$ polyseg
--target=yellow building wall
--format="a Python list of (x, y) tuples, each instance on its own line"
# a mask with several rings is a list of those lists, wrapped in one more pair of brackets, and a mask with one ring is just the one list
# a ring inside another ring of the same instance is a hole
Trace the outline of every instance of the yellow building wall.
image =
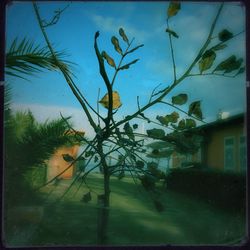
[(224, 139), (227, 137), (233, 137), (234, 139), (234, 152), (235, 166), (236, 170), (239, 170), (240, 163), (239, 154), (239, 144), (240, 138), (243, 134), (243, 125), (236, 125), (238, 126), (233, 125), (235, 126), (226, 127), (218, 129), (218, 128), (213, 130), (210, 134), (209, 138), (210, 142), (207, 147), (207, 151), (205, 152), (206, 156), (206, 165), (213, 168), (220, 169), (224, 169)]
[[(210, 128), (204, 136), (208, 141), (205, 148), (201, 147), (201, 152), (198, 152), (192, 155), (190, 161), (201, 163), (205, 166), (211, 167), (217, 169), (224, 170), (224, 139), (228, 137), (234, 137), (234, 156), (235, 162), (234, 166), (236, 171), (240, 171), (240, 155), (239, 151), (240, 145), (240, 137), (245, 134), (245, 129), (243, 123), (241, 124), (235, 124), (227, 125), (223, 127), (218, 127)], [(172, 163), (171, 167), (176, 168), (180, 167), (183, 162), (187, 161), (185, 156), (174, 152), (172, 156)]]

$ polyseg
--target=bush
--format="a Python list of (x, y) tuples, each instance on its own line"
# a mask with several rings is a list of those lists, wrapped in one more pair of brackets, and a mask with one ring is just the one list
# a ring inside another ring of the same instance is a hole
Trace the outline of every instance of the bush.
[(206, 169), (188, 168), (190, 169), (175, 169), (167, 176), (166, 181), (167, 185), (167, 189), (183, 193), (190, 195), (195, 198), (204, 200), (208, 202), (212, 205), (223, 209), (227, 211), (232, 212), (238, 211), (245, 212), (246, 200), (246, 177), (242, 174), (232, 173), (212, 170)]

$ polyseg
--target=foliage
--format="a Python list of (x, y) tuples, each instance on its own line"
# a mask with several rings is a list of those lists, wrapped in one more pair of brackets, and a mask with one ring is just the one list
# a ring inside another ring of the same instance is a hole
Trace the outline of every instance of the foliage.
[[(30, 111), (26, 112), (21, 112), (11, 113), (6, 124), (5, 129), (5, 179), (6, 195), (9, 205), (20, 203), (24, 204), (23, 197), (29, 198), (29, 194), (33, 192), (30, 186), (32, 183), (28, 176), (32, 176), (32, 171), (36, 168), (44, 168), (44, 161), (50, 157), (59, 146), (66, 145), (71, 145), (75, 143), (74, 139), (71, 135), (67, 135), (68, 127), (64, 120), (60, 119), (49, 122), (48, 121), (42, 124), (37, 123), (32, 113)], [(80, 143), (78, 139), (76, 143)]]
[(166, 179), (167, 186), (167, 190), (172, 190), (187, 194), (193, 197), (203, 200), (209, 201), (209, 204), (221, 208), (225, 211), (230, 212), (244, 213), (245, 211), (246, 199), (245, 195), (246, 185), (246, 180), (245, 175), (238, 173), (223, 172), (221, 171), (204, 168), (205, 169), (197, 168), (190, 168), (186, 169), (173, 169)]

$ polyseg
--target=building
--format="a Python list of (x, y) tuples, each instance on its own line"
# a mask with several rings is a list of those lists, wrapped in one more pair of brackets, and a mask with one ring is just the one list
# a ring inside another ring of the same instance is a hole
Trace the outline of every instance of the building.
[(199, 133), (203, 139), (200, 148), (198, 152), (192, 155), (191, 154), (181, 155), (175, 152), (172, 156), (172, 168), (190, 166), (195, 163), (201, 164), (201, 166), (220, 170), (240, 172), (246, 170), (247, 161), (246, 160), (247, 155), (246, 152), (246, 132), (244, 120), (244, 114), (240, 114), (233, 116), (224, 116), (226, 117), (221, 116), (215, 121), (211, 123), (195, 128), (194, 131)]
[[(80, 143), (75, 143), (75, 144), (68, 146), (63, 146), (57, 149), (55, 152), (46, 163), (47, 165), (47, 172), (46, 177), (47, 175), (47, 181), (49, 181), (56, 177), (56, 176), (61, 175), (57, 178), (62, 179), (71, 179), (74, 175), (76, 171), (76, 164), (72, 164), (71, 161), (67, 161), (65, 160), (65, 156), (74, 159), (76, 159), (79, 151), (80, 145)], [(75, 133), (78, 135), (83, 136), (85, 132), (81, 132), (77, 131), (73, 133)]]

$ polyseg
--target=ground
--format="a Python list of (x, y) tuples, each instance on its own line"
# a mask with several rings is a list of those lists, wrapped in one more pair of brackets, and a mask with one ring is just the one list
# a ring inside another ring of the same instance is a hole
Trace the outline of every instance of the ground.
[[(139, 185), (134, 184), (132, 178), (126, 178), (119, 180), (113, 177), (110, 181), (112, 186), (110, 216), (108, 236), (108, 244), (113, 245), (163, 245), (167, 244), (178, 245), (224, 244), (228, 245), (239, 244), (245, 240), (245, 217), (239, 214), (232, 214), (218, 209), (206, 203), (178, 193), (167, 191), (160, 198), (166, 209), (162, 212), (157, 212), (147, 192)], [(13, 246), (22, 245), (38, 245), (42, 246), (47, 245), (95, 245), (96, 239), (96, 228), (98, 208), (96, 204), (96, 195), (101, 193), (101, 187), (102, 181), (101, 176), (97, 174), (90, 175), (88, 183), (93, 198), (90, 202), (86, 203), (80, 201), (83, 195), (90, 190), (84, 185), (76, 193), (79, 183), (72, 188), (62, 200), (58, 200), (71, 183), (71, 180), (64, 180), (56, 186), (52, 185), (46, 187), (42, 189), (43, 194), (47, 196), (47, 200), (43, 207), (44, 211), (42, 220), (38, 224), (36, 229), (28, 229), (32, 231), (25, 243), (21, 238), (9, 239), (9, 245)]]

